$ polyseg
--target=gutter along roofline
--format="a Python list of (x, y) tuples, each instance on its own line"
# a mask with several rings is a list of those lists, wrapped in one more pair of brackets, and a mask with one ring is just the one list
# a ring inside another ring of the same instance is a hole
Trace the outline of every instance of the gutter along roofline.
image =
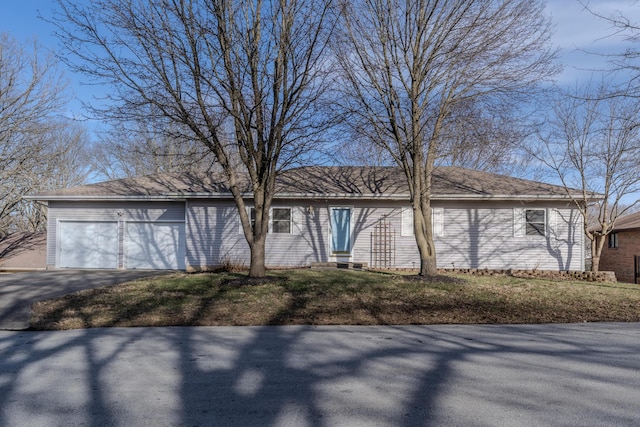
[[(40, 196), (36, 195), (26, 196), (23, 199), (37, 201), (167, 201), (177, 202), (192, 199), (233, 200), (231, 193), (169, 193), (158, 195), (46, 195)], [(409, 194), (369, 194), (335, 193), (322, 194), (314, 193), (279, 193), (274, 196), (274, 200), (283, 199), (322, 200), (377, 200), (410, 201)], [(431, 196), (431, 201), (557, 201), (573, 201), (572, 197), (565, 195), (490, 195), (482, 194), (476, 195), (445, 194)], [(253, 193), (242, 193), (243, 199), (253, 199)], [(601, 200), (600, 196), (588, 200)]]

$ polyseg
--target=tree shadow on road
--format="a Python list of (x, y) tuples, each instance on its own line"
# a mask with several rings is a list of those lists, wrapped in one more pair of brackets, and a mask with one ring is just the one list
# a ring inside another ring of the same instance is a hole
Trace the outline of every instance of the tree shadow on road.
[(156, 425), (215, 426), (236, 425), (394, 425), (403, 426), (457, 424), (481, 425), (519, 422), (553, 426), (560, 414), (570, 423), (632, 425), (639, 397), (638, 329), (606, 324), (599, 328), (581, 325), (491, 326), (314, 327), (310, 326), (272, 327), (250, 327), (99, 329), (56, 332), (0, 332), (0, 425)]

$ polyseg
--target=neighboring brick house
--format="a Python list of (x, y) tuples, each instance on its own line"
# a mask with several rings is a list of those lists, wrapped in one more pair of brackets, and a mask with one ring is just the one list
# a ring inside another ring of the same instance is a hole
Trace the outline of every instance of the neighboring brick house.
[(601, 256), (599, 268), (602, 271), (614, 271), (619, 282), (636, 283), (635, 274), (636, 268), (635, 261), (635, 257), (640, 255), (640, 212), (633, 214), (621, 217), (617, 219), (613, 231), (608, 235), (608, 240), (603, 249)]

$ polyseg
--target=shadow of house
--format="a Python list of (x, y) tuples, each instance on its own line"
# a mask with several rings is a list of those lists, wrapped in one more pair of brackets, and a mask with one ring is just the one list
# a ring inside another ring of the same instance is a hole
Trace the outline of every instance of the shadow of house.
[(46, 233), (42, 232), (38, 233), (18, 232), (10, 235), (0, 241), (0, 271), (5, 270), (20, 270), (43, 269), (46, 267)]

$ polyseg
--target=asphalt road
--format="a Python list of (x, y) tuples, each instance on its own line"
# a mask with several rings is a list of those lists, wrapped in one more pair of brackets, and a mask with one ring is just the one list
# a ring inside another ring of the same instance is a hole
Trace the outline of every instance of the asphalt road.
[(124, 270), (65, 270), (34, 271), (15, 273), (8, 273), (0, 274), (0, 330), (23, 330), (29, 326), (30, 308), (34, 302), (54, 298), (84, 289), (113, 285), (145, 277), (169, 273), (165, 271)]
[(640, 426), (640, 323), (582, 324), (560, 325), (483, 326), (325, 327), (230, 327), (101, 329), (54, 332), (0, 332), (0, 426), (446, 426)]

